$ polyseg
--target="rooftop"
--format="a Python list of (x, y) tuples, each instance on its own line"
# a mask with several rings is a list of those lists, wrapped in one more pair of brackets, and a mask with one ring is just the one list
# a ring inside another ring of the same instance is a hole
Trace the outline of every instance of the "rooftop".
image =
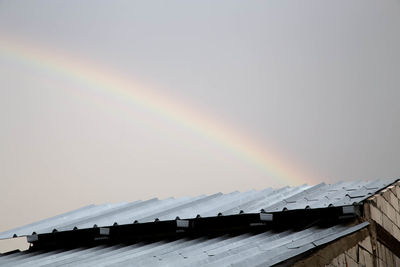
[(397, 179), (362, 181), (341, 182), (330, 185), (323, 183), (312, 186), (306, 185), (276, 189), (268, 188), (262, 191), (234, 192), (227, 194), (218, 193), (213, 195), (192, 197), (157, 199), (127, 203), (92, 205), (28, 225), (0, 233), (0, 238), (8, 238), (18, 236), (26, 236), (31, 244), (31, 250), (1, 255), (0, 264), (17, 266), (32, 265), (55, 266), (67, 264), (120, 266), (135, 263), (142, 265), (208, 265), (212, 266), (229, 265), (270, 265), (282, 263), (311, 252), (316, 248), (365, 228), (369, 223), (355, 218), (362, 212), (361, 205), (369, 197), (397, 181)]

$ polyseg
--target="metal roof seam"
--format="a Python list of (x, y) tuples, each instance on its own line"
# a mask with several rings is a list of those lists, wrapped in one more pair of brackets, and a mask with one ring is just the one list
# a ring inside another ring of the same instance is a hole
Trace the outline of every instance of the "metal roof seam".
[(214, 196), (201, 196), (197, 198), (165, 199), (161, 200), (153, 199), (129, 203), (92, 205), (86, 207), (37, 222), (0, 233), (0, 239), (11, 238), (14, 234), (18, 236), (26, 236), (35, 232), (39, 234), (48, 233), (55, 229), (59, 231), (88, 228), (94, 225), (103, 226), (112, 225), (116, 222), (122, 224), (131, 223), (135, 220), (142, 222), (147, 220), (152, 221), (156, 218), (163, 220), (173, 219), (177, 216), (184, 218), (195, 218), (198, 214), (202, 217), (215, 216), (219, 213), (223, 215), (237, 214), (242, 210), (244, 214), (263, 210), (267, 212), (275, 211), (305, 209), (306, 207), (312, 209), (333, 206), (342, 206), (360, 203), (372, 194), (380, 191), (398, 180), (398, 178), (385, 180), (342, 182), (331, 185), (322, 183), (315, 186), (284, 187), (279, 189), (268, 188), (261, 191), (250, 191), (246, 193), (234, 192), (230, 194), (219, 193)]

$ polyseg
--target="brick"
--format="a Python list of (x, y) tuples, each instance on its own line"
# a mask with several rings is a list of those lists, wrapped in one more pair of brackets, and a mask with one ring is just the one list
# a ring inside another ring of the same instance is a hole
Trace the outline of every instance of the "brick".
[(399, 242), (400, 240), (400, 228), (395, 225), (393, 227), (393, 235)]
[(346, 266), (345, 255), (345, 254), (341, 253), (343, 254), (341, 254), (335, 258), (330, 262), (330, 265), (337, 266)]
[(357, 245), (353, 247), (346, 251), (345, 254), (352, 258), (355, 262), (357, 259), (357, 253), (358, 247)]
[(400, 198), (398, 201), (399, 209), (399, 213), (400, 211)]
[(371, 219), (378, 223), (378, 224), (382, 225), (382, 212), (375, 207), (371, 205), (370, 206), (370, 213)]
[(391, 190), (390, 192), (390, 203), (397, 212), (399, 212), (399, 200), (396, 195), (393, 194)]
[(335, 266), (339, 266), (338, 259), (338, 257), (337, 257), (333, 259), (328, 266), (332, 266), (330, 265)]
[(359, 248), (358, 255), (359, 255), (359, 259), (358, 263), (365, 266), (366, 264), (367, 259), (365, 258), (368, 256), (364, 255), (369, 253), (365, 250), (361, 248)]
[(359, 243), (359, 244), (362, 248), (363, 249), (367, 251), (372, 254), (373, 254), (372, 246), (371, 242), (371, 238), (369, 236), (360, 242)]
[(373, 255), (372, 255), (368, 253), (364, 253), (365, 261), (365, 265), (363, 266), (370, 267), (374, 267), (374, 260)]
[(388, 210), (387, 212), (387, 206), (388, 208), (389, 204), (383, 197), (379, 196), (376, 198), (377, 202), (377, 206), (379, 210), (380, 210), (385, 214), (387, 214)]
[(396, 213), (396, 225), (400, 227), (400, 213)]
[(390, 219), (385, 215), (383, 215), (382, 218), (382, 224), (383, 228), (389, 232), (389, 233), (393, 235), (393, 226), (394, 226)]
[(387, 208), (387, 212), (386, 214), (393, 223), (396, 223), (397, 219), (396, 218), (396, 213), (397, 213), (395, 209), (391, 206), (388, 204)]
[(400, 186), (398, 182), (395, 188), (396, 194), (396, 195), (400, 197)]
[(377, 257), (382, 260), (385, 258), (385, 250), (383, 245), (379, 242), (377, 242)]
[(369, 199), (368, 197), (368, 202), (376, 204), (375, 205), (376, 207), (377, 199), (376, 201), (377, 195), (372, 195)]
[(346, 255), (346, 265), (344, 266), (351, 267), (357, 267), (359, 266), (357, 262), (353, 259), (350, 256)]
[(385, 266), (395, 266), (394, 264), (395, 260), (394, 256), (395, 256), (388, 248), (379, 242), (377, 242), (378, 244), (378, 257), (384, 262)]
[(397, 197), (398, 197), (396, 190), (396, 187), (394, 186), (390, 189), (393, 194)]
[(382, 197), (388, 202), (390, 202), (390, 190), (386, 189), (385, 190), (381, 192)]
[(394, 256), (394, 266), (400, 266), (400, 258), (394, 255), (393, 258)]
[(378, 259), (377, 260), (377, 266), (380, 267), (387, 267), (387, 265), (382, 261), (384, 260)]
[(393, 266), (394, 259), (393, 258), (393, 254), (390, 250), (386, 249), (386, 252), (384, 262), (388, 263), (387, 264), (387, 266)]
[(360, 248), (359, 251), (359, 264), (362, 266), (369, 267), (373, 267), (374, 265), (373, 258), (372, 254), (368, 253), (366, 250)]

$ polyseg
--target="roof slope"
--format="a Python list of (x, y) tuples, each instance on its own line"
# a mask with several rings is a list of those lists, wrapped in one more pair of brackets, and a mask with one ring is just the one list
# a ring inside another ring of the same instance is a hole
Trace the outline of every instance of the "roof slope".
[(135, 221), (142, 222), (152, 222), (157, 218), (161, 220), (173, 220), (178, 216), (182, 218), (193, 218), (199, 215), (203, 217), (222, 215), (230, 215), (242, 213), (258, 213), (262, 210), (266, 212), (289, 210), (322, 208), (332, 206), (339, 207), (361, 202), (378, 191), (395, 182), (398, 179), (389, 179), (385, 180), (341, 182), (331, 185), (323, 183), (313, 186), (304, 185), (296, 187), (286, 187), (278, 189), (268, 188), (262, 191), (234, 192), (227, 194), (218, 193), (213, 195), (192, 197), (170, 198), (162, 200), (154, 199), (127, 203), (92, 205), (31, 224), (1, 233), (0, 238), (9, 238), (13, 236), (23, 236), (30, 235), (34, 232), (38, 234), (51, 233), (55, 228), (59, 231), (71, 230), (75, 228), (81, 229), (95, 226), (110, 226), (114, 224), (130, 224)]
[(320, 246), (357, 231), (369, 224), (365, 222), (354, 226), (342, 224), (326, 227), (313, 226), (299, 231), (295, 231), (291, 229), (278, 232), (270, 231), (259, 233), (249, 233), (237, 235), (223, 235), (214, 237), (184, 238), (171, 241), (164, 241), (145, 243), (138, 243), (130, 245), (106, 245), (68, 250), (38, 251), (29, 251), (0, 256), (0, 266), (55, 266), (68, 265), (91, 266), (181, 266), (185, 265), (196, 266), (202, 265), (207, 266), (252, 266), (261, 265), (268, 266), (276, 264), (311, 250), (316, 247)]

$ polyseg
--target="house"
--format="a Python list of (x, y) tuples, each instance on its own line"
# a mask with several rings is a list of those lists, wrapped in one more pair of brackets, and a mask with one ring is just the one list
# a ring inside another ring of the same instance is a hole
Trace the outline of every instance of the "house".
[(0, 255), (0, 266), (61, 266), (65, 265), (90, 266), (223, 266), (227, 265), (246, 266), (400, 266), (400, 182), (397, 178), (371, 181), (348, 181), (329, 185), (324, 183), (312, 186), (305, 185), (258, 191), (223, 193), (205, 196), (146, 200), (128, 203), (92, 205), (28, 225), (0, 233), (1, 239), (25, 236), (30, 244), (29, 250), (8, 252)]

